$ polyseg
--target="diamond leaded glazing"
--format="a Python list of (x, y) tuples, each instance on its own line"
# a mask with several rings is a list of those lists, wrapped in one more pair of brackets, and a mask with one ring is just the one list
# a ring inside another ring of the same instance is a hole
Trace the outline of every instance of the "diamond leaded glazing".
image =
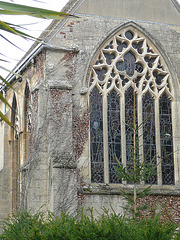
[[(161, 163), (160, 159), (171, 152), (173, 148), (171, 114), (171, 99), (173, 99), (172, 87), (169, 73), (164, 62), (155, 48), (142, 34), (131, 27), (122, 30), (105, 43), (99, 52), (91, 71), (89, 91), (90, 95), (91, 117), (90, 122), (90, 126), (91, 169), (91, 174), (92, 182), (120, 183), (122, 181), (118, 179), (114, 168), (116, 164), (114, 157), (115, 153), (121, 164), (127, 166), (129, 170), (133, 169), (132, 162), (132, 151), (133, 143), (131, 130), (129, 126), (133, 121), (134, 115), (133, 109), (134, 95), (136, 99), (136, 125), (140, 125), (145, 121), (142, 132), (140, 129), (138, 139), (140, 139), (139, 148), (137, 145), (137, 151), (140, 156), (146, 157), (145, 163), (154, 165), (158, 164), (159, 167), (154, 169), (154, 175), (149, 178), (145, 183), (157, 184), (161, 182), (164, 184), (174, 184), (174, 165), (173, 154), (166, 160)], [(165, 113), (165, 100), (164, 94), (167, 96), (168, 114)], [(168, 133), (172, 139), (168, 141), (165, 137)], [(155, 137), (160, 134), (160, 141)], [(162, 152), (157, 152), (159, 148)], [(139, 159), (141, 162), (145, 159)], [(156, 118), (156, 114), (160, 115)], [(161, 170), (161, 174), (157, 173)]]

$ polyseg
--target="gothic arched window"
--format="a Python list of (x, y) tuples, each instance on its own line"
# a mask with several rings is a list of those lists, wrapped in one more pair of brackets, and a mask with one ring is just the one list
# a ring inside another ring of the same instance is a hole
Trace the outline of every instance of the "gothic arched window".
[(143, 125), (138, 131), (137, 136), (139, 140), (137, 150), (142, 161), (155, 166), (154, 174), (144, 183), (163, 185), (172, 185), (175, 181), (173, 151), (172, 122), (172, 111), (171, 107), (173, 100), (173, 88), (171, 82), (171, 77), (165, 63), (156, 49), (141, 33), (131, 27), (122, 30), (108, 41), (104, 45), (97, 56), (91, 71), (90, 78), (89, 92), (90, 114), (90, 143), (91, 165), (91, 181), (97, 183), (122, 183), (121, 179), (118, 179), (116, 172), (114, 168), (117, 164), (114, 158), (115, 154), (121, 164), (128, 167), (130, 172), (133, 167), (132, 161), (133, 155), (133, 132), (131, 126), (135, 118), (135, 122), (137, 126)]
[(28, 83), (26, 83), (24, 95), (24, 131), (23, 138), (24, 150), (24, 154), (22, 163), (25, 163), (28, 158), (29, 154), (30, 142), (31, 124), (32, 113), (31, 108), (31, 96)]

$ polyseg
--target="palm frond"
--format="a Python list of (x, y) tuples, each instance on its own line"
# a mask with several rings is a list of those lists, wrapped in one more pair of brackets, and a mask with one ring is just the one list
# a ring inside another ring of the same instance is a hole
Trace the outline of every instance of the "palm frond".
[(11, 106), (10, 105), (4, 97), (2, 93), (0, 91), (0, 100), (2, 100), (2, 102), (9, 106), (11, 109)]
[(27, 15), (40, 18), (51, 19), (63, 19), (70, 16), (74, 17), (78, 17), (67, 13), (54, 11), (50, 10), (33, 7), (16, 4), (12, 3), (8, 3), (0, 1), (0, 14), (3, 15)]
[(0, 111), (0, 118), (10, 126), (13, 127), (12, 123), (8, 120), (4, 114)]
[[(20, 15), (26, 15), (39, 18), (48, 19), (64, 19), (64, 18), (72, 16), (73, 17), (77, 17), (66, 13), (53, 11), (45, 9), (38, 8), (11, 3), (4, 2), (0, 1), (0, 15), (13, 15), (11, 16)], [(2, 30), (2, 32), (0, 35), (1, 39), (2, 38), (15, 47), (21, 49), (13, 43), (13, 40), (9, 40), (8, 38), (4, 36), (3, 31), (19, 36), (27, 40), (33, 40), (40, 41), (40, 40), (24, 32), (26, 29), (20, 25), (16, 25), (12, 23), (5, 22), (0, 20), (0, 30)], [(4, 78), (0, 75), (0, 85), (7, 85), (8, 87), (13, 89), (10, 83)], [(0, 112), (0, 116), (1, 120), (5, 121), (9, 126), (13, 127), (11, 123), (1, 111)], [(9, 103), (6, 100), (0, 92), (0, 100), (5, 104), (11, 107)], [(2, 69), (16, 75), (20, 76), (19, 74), (15, 73), (0, 65), (0, 69)], [(0, 54), (0, 55), (4, 57), (1, 58), (0, 57), (0, 62), (8, 62), (1, 53)], [(35, 0), (33, 1), (37, 1), (39, 0)]]

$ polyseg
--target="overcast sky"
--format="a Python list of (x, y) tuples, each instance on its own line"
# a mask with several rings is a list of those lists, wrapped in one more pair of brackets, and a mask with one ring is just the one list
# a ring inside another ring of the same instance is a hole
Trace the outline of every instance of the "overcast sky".
[[(13, 43), (14, 43), (18, 46), (23, 49), (23, 51), (18, 49), (11, 45), (7, 43), (4, 39), (0, 38), (1, 43), (0, 46), (0, 53), (2, 53), (7, 56), (8, 61), (11, 63), (7, 63), (3, 65), (5, 67), (9, 69), (13, 69), (13, 68), (23, 56), (28, 49), (29, 49), (33, 42), (31, 41), (26, 41), (14, 36), (13, 39)], [(25, 16), (22, 17), (18, 16), (13, 16), (4, 17), (6, 16), (1, 16), (1, 20), (12, 22), (15, 24), (24, 24), (23, 26), (29, 29), (28, 33), (33, 36), (38, 37), (43, 30), (50, 24), (51, 20), (44, 20), (36, 18)], [(13, 2), (17, 4), (21, 4), (26, 5), (43, 8), (51, 10), (60, 11), (65, 5), (68, 1), (69, 0), (3, 0), (1, 1), (8, 2)], [(9, 74), (1, 69), (0, 70), (0, 74), (5, 77), (5, 76)], [(7, 37), (10, 36), (12, 40), (12, 33), (11, 35), (6, 34)], [(180, 3), (180, 0), (177, 1)], [(13, 22), (12, 20), (13, 17)]]

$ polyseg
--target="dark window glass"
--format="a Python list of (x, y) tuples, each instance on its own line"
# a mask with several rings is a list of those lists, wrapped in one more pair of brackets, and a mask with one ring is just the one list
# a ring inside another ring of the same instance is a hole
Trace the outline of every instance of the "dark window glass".
[[(126, 92), (125, 95), (125, 115), (126, 133), (126, 160), (127, 160), (126, 164), (129, 171), (130, 173), (131, 171), (133, 175), (134, 164), (133, 162), (134, 156), (134, 143), (133, 138), (134, 140), (134, 134), (133, 130), (134, 126), (134, 89), (131, 87), (129, 87)], [(138, 164), (139, 160), (138, 140), (138, 133), (136, 130), (136, 164)], [(137, 127), (137, 97), (135, 93), (135, 123)]]
[(133, 48), (134, 48), (139, 52), (137, 53), (142, 54), (143, 50), (142, 51), (143, 41), (136, 43), (132, 43)]
[(115, 55), (113, 54), (109, 54), (104, 52), (104, 57), (106, 58), (106, 62), (109, 66), (111, 64), (113, 59), (115, 59)]
[(95, 69), (95, 71), (97, 75), (99, 80), (102, 81), (105, 79), (105, 74), (107, 73), (107, 69), (105, 68), (100, 69), (102, 70)]
[(117, 176), (117, 174), (114, 167), (117, 167), (117, 164), (114, 156), (115, 154), (117, 158), (121, 163), (121, 133), (120, 114), (120, 98), (118, 94), (117, 94), (115, 90), (112, 90), (108, 96), (108, 143), (109, 163), (109, 178), (110, 176), (109, 182), (112, 183), (121, 183), (121, 181)]
[(127, 44), (125, 42), (121, 42), (117, 40), (116, 43), (117, 41), (117, 51), (122, 52), (123, 48), (127, 48)]
[(131, 31), (126, 31), (125, 35), (127, 39), (132, 40), (134, 35)]
[(160, 99), (159, 102), (160, 123), (160, 127), (161, 147), (162, 167), (162, 183), (168, 185), (174, 184), (174, 169), (173, 150), (173, 145), (172, 128), (171, 109), (171, 101), (168, 97), (166, 93), (164, 93)]
[(146, 93), (146, 94), (143, 98), (143, 124), (144, 122), (143, 129), (143, 141), (144, 157), (145, 164), (146, 162), (148, 167), (149, 164), (153, 169), (154, 166), (154, 170), (152, 174), (145, 182), (151, 184), (157, 184), (157, 169), (156, 164), (157, 166), (156, 159), (156, 147), (155, 128), (155, 116), (154, 111), (155, 113), (154, 104), (154, 100), (151, 95), (150, 93)]
[(127, 75), (132, 76), (133, 76), (135, 70), (136, 64), (136, 59), (134, 55), (135, 54), (130, 53), (132, 52), (127, 52), (124, 56), (124, 61), (122, 62), (118, 62), (117, 61), (116, 66), (119, 71), (123, 71), (126, 70)]
[(119, 71), (123, 71), (126, 70), (126, 74), (131, 77), (135, 74), (134, 73), (135, 69), (138, 73), (142, 73), (143, 71), (143, 65), (140, 63), (136, 63), (136, 58), (133, 53), (129, 51), (130, 52), (127, 52), (124, 56), (124, 61), (118, 62), (116, 63), (116, 67)]
[(90, 95), (90, 105), (91, 109), (90, 118), (90, 141), (91, 161), (91, 178), (92, 182), (100, 183), (104, 182), (104, 167), (103, 146), (103, 126), (102, 105), (102, 97), (97, 88), (94, 88), (91, 94)]

